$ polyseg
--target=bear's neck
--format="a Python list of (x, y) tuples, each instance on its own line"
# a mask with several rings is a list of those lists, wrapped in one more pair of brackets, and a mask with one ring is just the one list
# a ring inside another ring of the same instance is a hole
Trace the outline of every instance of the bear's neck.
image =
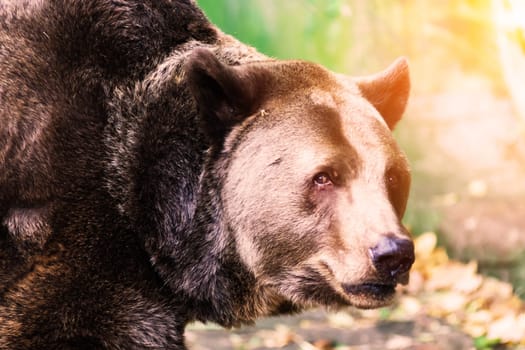
[(155, 269), (170, 287), (175, 297), (182, 304), (187, 306), (186, 320), (213, 321), (225, 327), (230, 327), (253, 323), (256, 318), (268, 315), (298, 311), (295, 306), (283, 300), (270, 289), (259, 284), (252, 273), (246, 268), (237, 252), (235, 240), (224, 217), (221, 198), (222, 181), (228, 164), (218, 159), (220, 152), (212, 146), (203, 157), (202, 172), (194, 195), (196, 199), (195, 210), (191, 223), (185, 230), (181, 231), (174, 227), (171, 232), (165, 234), (177, 242), (169, 251), (160, 249), (153, 253), (156, 258)]
[(220, 197), (221, 173), (226, 166), (218, 162), (221, 147), (213, 147), (200, 129), (200, 118), (183, 78), (183, 67), (188, 51), (202, 44), (194, 42), (164, 60), (142, 81), (131, 87), (116, 89), (115, 97), (110, 105), (112, 111), (107, 134), (107, 140), (110, 147), (109, 172), (111, 176), (108, 184), (116, 204), (129, 220), (133, 230), (138, 232), (154, 268), (163, 281), (170, 287), (174, 299), (184, 305), (187, 315), (180, 315), (188, 320), (212, 321), (228, 327), (251, 322), (259, 316), (287, 311), (293, 308), (269, 290), (257, 284), (253, 275), (246, 268), (236, 252), (235, 243), (224, 220)]

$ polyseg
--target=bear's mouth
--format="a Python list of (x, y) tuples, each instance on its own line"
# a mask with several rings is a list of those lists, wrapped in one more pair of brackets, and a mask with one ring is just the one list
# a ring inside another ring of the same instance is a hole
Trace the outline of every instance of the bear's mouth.
[(383, 299), (392, 295), (396, 293), (396, 284), (367, 283), (361, 284), (345, 284), (342, 286), (344, 290), (347, 294), (353, 295), (357, 295), (369, 297), (374, 297), (378, 299)]
[(388, 279), (385, 281), (373, 281), (356, 284), (342, 284), (342, 288), (347, 295), (351, 295), (368, 299), (375, 299), (381, 301), (387, 300), (392, 298), (396, 292), (396, 288), (397, 284), (407, 285), (409, 280), (409, 276), (408, 272), (402, 275), (401, 275), (394, 279)]
[(390, 304), (394, 299), (396, 292), (396, 288), (398, 284), (404, 285), (408, 284), (409, 276), (408, 272), (396, 278), (375, 278), (362, 281), (356, 283), (352, 283), (337, 281), (334, 275), (333, 271), (327, 263), (320, 264), (325, 269), (319, 270), (325, 273), (317, 272), (319, 275), (324, 276), (325, 280), (331, 284), (333, 289), (346, 300), (347, 303), (356, 307), (365, 309), (381, 307)]

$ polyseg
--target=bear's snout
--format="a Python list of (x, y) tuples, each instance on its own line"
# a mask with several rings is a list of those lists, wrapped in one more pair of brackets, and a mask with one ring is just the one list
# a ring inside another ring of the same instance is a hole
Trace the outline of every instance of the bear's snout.
[(379, 275), (387, 278), (391, 278), (396, 282), (403, 283), (402, 279), (410, 269), (415, 260), (414, 249), (414, 245), (412, 241), (406, 238), (400, 238), (391, 234), (382, 238), (376, 246), (369, 249), (370, 256), (373, 264)]

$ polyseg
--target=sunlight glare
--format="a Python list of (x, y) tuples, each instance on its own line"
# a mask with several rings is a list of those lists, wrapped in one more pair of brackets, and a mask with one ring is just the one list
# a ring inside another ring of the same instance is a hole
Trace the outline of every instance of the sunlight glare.
[(497, 32), (497, 39), (504, 78), (517, 111), (521, 118), (525, 119), (525, 1), (521, 0), (493, 0), (493, 10), (494, 20)]

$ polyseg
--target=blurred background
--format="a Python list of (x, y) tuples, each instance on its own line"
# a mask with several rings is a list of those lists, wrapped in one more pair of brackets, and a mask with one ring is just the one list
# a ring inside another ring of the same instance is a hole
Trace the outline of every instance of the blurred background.
[(476, 261), (481, 272), (512, 283), (515, 293), (525, 298), (525, 0), (386, 0), (196, 0), (208, 16), (220, 29), (270, 56), (282, 59), (297, 58), (318, 62), (335, 71), (351, 75), (364, 75), (383, 69), (398, 56), (407, 56), (410, 63), (412, 82), (412, 94), (404, 120), (396, 127), (395, 135), (409, 157), (413, 173), (413, 187), (405, 222), (415, 236), (431, 231), (437, 234), (439, 242), (452, 257), (464, 261)]

